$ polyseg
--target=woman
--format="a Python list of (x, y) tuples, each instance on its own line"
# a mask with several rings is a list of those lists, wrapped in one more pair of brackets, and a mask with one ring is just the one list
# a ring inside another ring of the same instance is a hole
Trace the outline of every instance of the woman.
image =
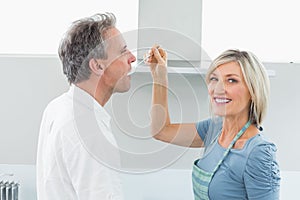
[[(166, 64), (167, 56), (165, 52), (162, 57), (155, 45), (151, 50), (148, 62), (150, 66), (153, 79), (152, 120), (152, 136), (159, 140), (177, 145), (191, 147), (205, 147), (204, 156), (194, 162), (192, 179), (195, 199), (228, 200), (256, 199), (263, 200), (274, 200), (279, 199), (280, 178), (278, 165), (275, 156), (276, 148), (274, 144), (266, 140), (262, 134), (261, 125), (266, 113), (269, 93), (269, 81), (263, 66), (256, 57), (250, 52), (235, 50), (227, 50), (214, 60), (208, 70), (206, 78), (212, 114), (211, 118), (195, 123), (171, 124), (168, 109), (168, 98), (167, 91), (168, 81)], [(157, 63), (152, 62), (156, 59)]]

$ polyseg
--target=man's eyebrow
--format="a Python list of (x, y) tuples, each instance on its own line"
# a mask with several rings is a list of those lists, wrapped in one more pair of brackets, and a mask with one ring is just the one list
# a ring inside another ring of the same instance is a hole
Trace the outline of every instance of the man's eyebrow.
[(127, 49), (127, 45), (124, 45), (122, 49), (123, 50)]

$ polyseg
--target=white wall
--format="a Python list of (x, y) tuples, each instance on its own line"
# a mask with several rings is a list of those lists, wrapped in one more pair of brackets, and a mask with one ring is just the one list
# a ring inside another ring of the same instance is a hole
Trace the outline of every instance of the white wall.
[[(123, 183), (124, 200), (170, 200), (168, 199), (177, 200), (193, 200), (192, 184), (191, 179), (191, 169), (165, 169), (153, 173), (137, 174), (132, 174), (124, 173), (120, 175)], [(13, 173), (15, 176), (3, 180), (12, 180), (16, 181), (20, 184), (19, 193), (19, 199), (23, 200), (37, 200), (35, 178), (36, 178), (35, 171), (36, 170), (34, 165), (0, 165), (0, 173), (5, 172)], [(300, 171), (282, 171), (281, 173), (282, 181), (281, 179), (280, 200), (291, 200), (298, 196), (298, 182), (300, 178)]]
[(87, 0), (83, 1), (79, 0), (66, 0), (62, 1), (58, 0), (45, 1), (33, 0), (10, 0), (1, 3), (0, 12), (0, 24), (2, 24), (0, 42), (0, 54), (47, 54), (56, 55), (58, 46), (61, 38), (73, 21), (77, 20), (81, 18), (90, 16), (97, 13), (112, 12), (116, 15), (118, 28), (123, 32), (134, 30), (136, 30), (138, 25), (138, 0), (109, 0), (105, 1), (93, 0)]
[(231, 48), (247, 49), (255, 53), (261, 59), (266, 62), (300, 62), (300, 55), (299, 51), (300, 41), (299, 37), (300, 31), (298, 24), (298, 19), (300, 18), (299, 5), (298, 0), (245, 0), (241, 1), (237, 0), (228, 0), (224, 1), (216, 0), (203, 0), (202, 46), (207, 52), (210, 57), (214, 58), (226, 49)]
[(276, 73), (276, 77), (270, 79), (271, 83), (271, 88), (270, 105), (265, 123), (265, 134), (273, 141), (277, 144), (278, 150), (277, 154), (280, 166), (282, 170), (296, 171), (300, 171), (300, 159), (299, 146), (298, 142), (300, 138), (298, 127), (300, 120), (300, 106), (299, 102), (300, 94), (300, 88), (299, 90), (300, 80), (298, 77), (300, 73), (300, 63), (274, 63), (272, 64), (267, 64), (267, 67), (273, 69)]
[[(300, 14), (297, 0), (245, 0), (241, 1), (237, 0), (228, 0), (224, 1), (216, 0), (202, 0), (202, 8), (198, 8), (200, 13), (202, 9), (202, 25), (201, 42), (202, 47), (208, 54), (210, 58), (214, 58), (227, 48), (239, 48), (251, 50), (257, 54), (263, 61), (272, 62), (300, 62), (300, 55), (298, 50), (300, 45), (299, 34), (300, 36), (300, 30), (297, 25)], [(47, 1), (31, 0), (24, 1), (20, 0), (11, 0), (1, 4), (0, 11), (0, 22), (2, 25), (0, 41), (0, 54), (56, 54), (58, 45), (62, 35), (64, 34), (67, 28), (73, 21), (82, 17), (86, 17), (99, 12), (114, 12), (118, 19), (118, 27), (124, 32), (138, 29), (138, 11), (139, 3), (148, 2), (148, 0), (111, 0), (107, 1), (89, 0), (84, 1), (78, 0), (66, 0), (62, 1), (58, 0)], [(176, 4), (166, 5), (165, 10), (178, 10), (178, 14), (182, 12), (182, 6), (176, 8)], [(196, 26), (201, 26), (201, 25), (191, 20), (187, 20), (185, 25), (190, 22), (191, 31)], [(161, 4), (153, 6), (161, 7)], [(185, 5), (189, 5), (188, 0)], [(148, 7), (152, 10), (152, 6)]]
[(0, 56), (0, 68), (2, 76), (0, 80), (0, 89), (1, 93), (0, 106), (1, 113), (0, 118), (0, 134), (1, 138), (0, 153), (0, 163), (5, 164), (31, 164), (35, 163), (36, 152), (39, 126), (44, 108), (50, 100), (67, 90), (68, 86), (67, 82), (63, 75), (58, 58), (54, 57), (26, 57)]
[[(0, 57), (0, 69), (4, 75), (0, 80), (1, 102), (0, 106), (1, 110), (0, 120), (1, 126), (0, 164), (35, 164), (35, 158), (39, 126), (43, 110), (50, 100), (67, 90), (68, 85), (62, 73), (61, 66), (57, 57)], [(200, 155), (197, 149), (187, 149), (169, 145), (153, 140), (150, 135), (149, 125), (150, 121), (149, 113), (151, 98), (151, 78), (149, 73), (137, 73), (132, 76), (132, 89), (127, 93), (114, 95), (106, 106), (112, 117), (112, 125), (120, 146), (127, 151), (137, 155), (143, 153), (150, 155), (158, 150), (167, 149), (175, 153), (175, 155), (168, 164), (163, 161), (167, 155), (161, 154), (162, 163), (173, 168), (189, 168), (191, 160)], [(299, 156), (297, 143), (300, 139), (300, 135), (297, 134), (299, 119), (300, 107), (298, 101), (300, 97), (299, 89), (300, 81), (298, 77), (300, 73), (300, 64), (290, 63), (266, 63), (267, 68), (276, 71), (276, 76), (271, 78), (271, 102), (266, 121), (264, 125), (266, 135), (278, 145), (278, 159), (282, 170), (300, 170)], [(208, 116), (207, 96), (206, 87), (201, 75), (190, 75), (170, 74), (169, 78), (170, 82), (170, 93), (169, 97), (171, 121), (176, 122), (195, 122)], [(125, 162), (125, 166), (131, 168), (139, 167), (140, 163), (134, 162), (135, 156)]]

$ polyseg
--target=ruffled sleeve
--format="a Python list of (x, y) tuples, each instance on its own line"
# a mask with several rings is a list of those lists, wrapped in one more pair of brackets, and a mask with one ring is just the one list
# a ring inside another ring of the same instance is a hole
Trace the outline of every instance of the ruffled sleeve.
[(249, 200), (279, 200), (280, 177), (280, 173), (278, 164), (276, 161), (276, 156), (275, 154), (277, 149), (275, 145), (271, 143), (267, 143), (265, 144), (261, 144), (254, 147), (248, 158), (245, 170), (244, 179), (247, 195)]

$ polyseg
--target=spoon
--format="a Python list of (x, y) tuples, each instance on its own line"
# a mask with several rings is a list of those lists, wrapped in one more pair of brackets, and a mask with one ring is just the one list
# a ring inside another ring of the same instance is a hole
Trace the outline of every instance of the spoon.
[(150, 55), (146, 56), (145, 55), (144, 59), (137, 63), (136, 65), (132, 66), (130, 72), (127, 74), (128, 76), (131, 75), (136, 72), (137, 67), (141, 66), (149, 57), (150, 59)]

